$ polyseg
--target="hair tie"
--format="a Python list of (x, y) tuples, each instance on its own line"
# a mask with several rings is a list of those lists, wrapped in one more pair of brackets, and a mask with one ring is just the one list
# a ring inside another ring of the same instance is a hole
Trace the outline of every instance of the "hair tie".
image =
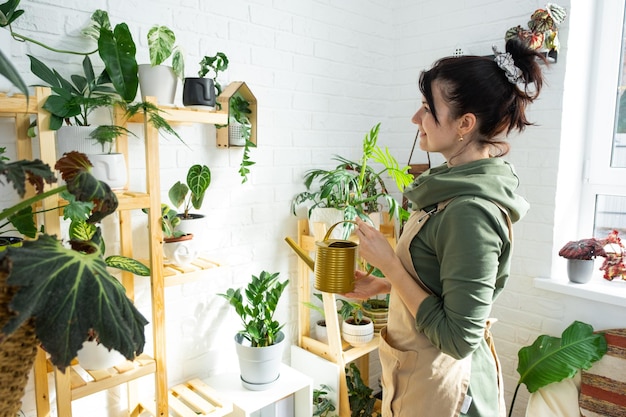
[(509, 82), (513, 84), (516, 84), (523, 81), (523, 74), (520, 68), (515, 65), (514, 60), (511, 54), (507, 52), (505, 53), (498, 52), (495, 46), (492, 47), (495, 56), (494, 60), (499, 68), (503, 70)]

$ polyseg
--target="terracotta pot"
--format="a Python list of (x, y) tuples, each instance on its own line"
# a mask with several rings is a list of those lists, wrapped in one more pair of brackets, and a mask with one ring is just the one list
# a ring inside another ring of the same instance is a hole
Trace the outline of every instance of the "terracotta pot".
[[(30, 320), (25, 323), (0, 344), (0, 417), (15, 417), (18, 413), (22, 404), (21, 400), (23, 396), (28, 380), (29, 373), (33, 365), (37, 353), (38, 341), (35, 334), (34, 321)], [(8, 275), (0, 270), (0, 329), (4, 326), (14, 314), (10, 312), (8, 306), (17, 288), (7, 286), (6, 281)]]

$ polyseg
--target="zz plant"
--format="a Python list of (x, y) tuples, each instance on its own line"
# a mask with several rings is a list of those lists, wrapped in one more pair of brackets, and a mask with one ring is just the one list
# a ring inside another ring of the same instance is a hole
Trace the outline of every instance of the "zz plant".
[(250, 341), (252, 347), (264, 347), (274, 345), (278, 335), (284, 325), (273, 318), (280, 298), (289, 281), (279, 281), (279, 273), (271, 273), (263, 271), (257, 276), (253, 275), (245, 290), (245, 301), (241, 288), (237, 289), (229, 288), (226, 293), (218, 294), (226, 299), (235, 309), (241, 320), (244, 328), (238, 332), (245, 338)]

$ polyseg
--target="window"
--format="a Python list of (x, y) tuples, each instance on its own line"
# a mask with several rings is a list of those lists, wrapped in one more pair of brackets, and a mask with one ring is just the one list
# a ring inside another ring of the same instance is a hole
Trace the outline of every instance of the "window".
[(605, 237), (609, 231), (616, 229), (620, 231), (620, 235), (626, 237), (626, 32), (624, 28), (626, 21), (623, 1), (608, 0), (597, 3), (598, 11), (596, 25), (598, 29), (593, 44), (598, 48), (594, 60), (593, 76), (595, 84), (592, 90), (590, 120), (586, 167), (585, 171), (581, 207), (581, 231), (593, 231), (593, 237)]

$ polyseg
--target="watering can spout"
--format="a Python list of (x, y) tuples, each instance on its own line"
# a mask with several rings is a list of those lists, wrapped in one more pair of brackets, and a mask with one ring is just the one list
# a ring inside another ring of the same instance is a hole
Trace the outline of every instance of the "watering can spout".
[(313, 259), (299, 246), (290, 237), (286, 237), (285, 240), (302, 260), (307, 264), (312, 271), (314, 270), (314, 266), (315, 264)]

